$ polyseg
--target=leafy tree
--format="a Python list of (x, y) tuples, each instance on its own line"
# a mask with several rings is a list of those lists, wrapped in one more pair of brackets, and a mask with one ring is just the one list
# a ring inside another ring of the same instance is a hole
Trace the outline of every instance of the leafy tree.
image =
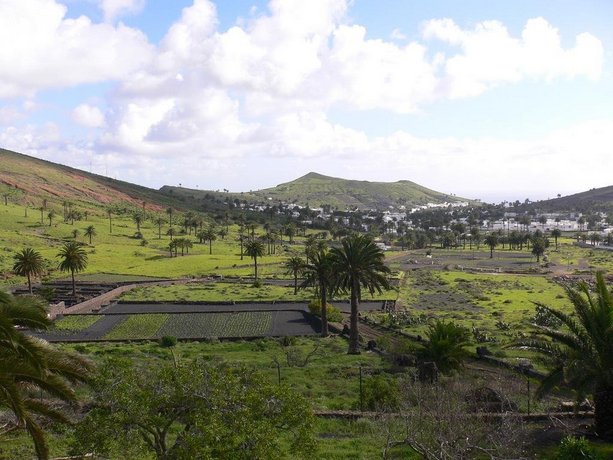
[(556, 250), (557, 252), (558, 248), (558, 238), (561, 237), (561, 233), (560, 229), (556, 228), (552, 230), (551, 235), (554, 239)]
[(217, 239), (217, 234), (214, 228), (212, 227), (208, 227), (207, 229), (201, 232), (202, 237), (203, 239), (208, 241), (209, 243), (209, 253), (211, 256), (212, 252), (212, 242)]
[(168, 207), (166, 210), (167, 215), (168, 213), (169, 219), (169, 226), (172, 227), (172, 223), (173, 209), (172, 207)]
[(92, 237), (97, 235), (97, 233), (94, 226), (92, 224), (85, 229), (84, 235), (89, 238), (89, 243), (91, 246), (92, 242)]
[(421, 360), (435, 362), (439, 371), (446, 373), (461, 367), (464, 360), (469, 354), (465, 347), (470, 344), (468, 330), (451, 322), (436, 321), (435, 323), (430, 325), (427, 334), (427, 341), (421, 345), (421, 348), (418, 354)]
[(57, 255), (60, 259), (59, 268), (62, 271), (70, 271), (72, 282), (72, 295), (76, 297), (75, 272), (79, 272), (83, 270), (87, 267), (88, 259), (87, 253), (86, 253), (82, 243), (75, 241), (69, 241), (64, 243)]
[(254, 261), (254, 281), (257, 282), (258, 280), (258, 270), (257, 261), (258, 257), (262, 257), (264, 254), (264, 247), (263, 243), (255, 239), (251, 239), (244, 244), (244, 250), (245, 254), (252, 258)]
[(315, 447), (313, 434), (314, 416), (305, 398), (285, 386), (270, 385), (263, 377), (248, 369), (214, 365), (205, 361), (173, 364), (167, 363), (143, 369), (134, 367), (129, 361), (113, 360), (104, 365), (92, 385), (94, 391), (93, 408), (76, 429), (73, 453), (82, 454), (89, 452), (108, 457), (113, 449), (131, 453), (135, 456), (152, 455), (158, 459), (267, 459), (304, 457), (313, 458)]
[(493, 252), (495, 248), (499, 243), (497, 234), (491, 233), (485, 237), (484, 241), (486, 245), (490, 248), (490, 258), (493, 258)]
[(44, 261), (40, 253), (31, 248), (24, 248), (22, 251), (15, 254), (14, 260), (13, 270), (18, 276), (27, 276), (29, 293), (32, 294), (32, 288), (31, 277), (42, 275), (44, 272)]
[(291, 274), (294, 278), (294, 295), (297, 295), (298, 287), (298, 276), (304, 267), (305, 264), (303, 259), (297, 256), (294, 256), (285, 261), (283, 265), (286, 269), (286, 274)]
[(290, 223), (285, 226), (284, 231), (286, 236), (288, 236), (290, 245), (291, 244), (293, 244), (293, 239), (296, 233), (296, 228), (294, 224)]
[(48, 446), (40, 420), (45, 419), (59, 423), (68, 423), (67, 413), (57, 404), (58, 400), (68, 403), (75, 403), (76, 397), (71, 383), (86, 381), (92, 368), (91, 363), (75, 354), (61, 351), (44, 341), (25, 334), (18, 330), (18, 326), (36, 329), (47, 329), (51, 324), (43, 305), (32, 298), (16, 298), (0, 291), (0, 409), (5, 409), (13, 413), (18, 425), (25, 428), (34, 443), (36, 454), (39, 459), (46, 459), (50, 456)]
[(373, 295), (375, 291), (382, 292), (383, 287), (388, 290), (390, 286), (387, 277), (391, 270), (384, 263), (384, 253), (369, 236), (354, 234), (343, 239), (341, 248), (332, 248), (330, 252), (332, 260), (333, 271), (335, 275), (335, 290), (350, 293), (351, 312), (350, 323), (349, 354), (359, 354), (358, 310), (362, 287), (366, 289)]
[(328, 326), (327, 299), (332, 290), (334, 283), (332, 261), (330, 254), (323, 250), (311, 254), (310, 262), (303, 266), (303, 271), (305, 279), (300, 288), (309, 287), (314, 287), (317, 295), (319, 296), (321, 309), (322, 329), (321, 333), (323, 337), (327, 337), (329, 333)]
[(172, 227), (171, 227), (167, 230), (166, 235), (170, 236), (170, 240), (172, 241), (173, 240), (173, 236), (176, 235), (176, 229), (175, 229)]
[(73, 229), (71, 233), (72, 237), (76, 240), (78, 237), (80, 233), (78, 229)]
[(595, 409), (595, 427), (598, 434), (603, 437), (613, 438), (613, 299), (607, 287), (602, 273), (597, 273), (595, 295), (591, 293), (588, 284), (582, 281), (578, 288), (566, 287), (566, 293), (573, 307), (575, 314), (571, 316), (541, 304), (538, 305), (562, 323), (562, 329), (556, 329), (535, 325), (539, 330), (540, 336), (529, 340), (518, 342), (516, 346), (525, 347), (541, 354), (546, 362), (551, 368), (549, 375), (542, 381), (538, 391), (539, 396), (561, 384), (565, 384), (577, 391), (578, 399), (582, 399), (587, 394), (593, 394)]

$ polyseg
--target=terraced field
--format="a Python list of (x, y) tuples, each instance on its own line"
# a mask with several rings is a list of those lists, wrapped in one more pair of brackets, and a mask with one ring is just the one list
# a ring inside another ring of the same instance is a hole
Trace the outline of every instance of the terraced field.
[(180, 339), (231, 338), (246, 338), (280, 336), (302, 336), (315, 335), (320, 332), (319, 320), (308, 313), (300, 310), (292, 310), (274, 311), (237, 311), (206, 313), (155, 313), (96, 315), (81, 315), (67, 316), (57, 322), (55, 330), (39, 335), (47, 340), (55, 342), (78, 342), (114, 340), (154, 340), (166, 336), (174, 336)]

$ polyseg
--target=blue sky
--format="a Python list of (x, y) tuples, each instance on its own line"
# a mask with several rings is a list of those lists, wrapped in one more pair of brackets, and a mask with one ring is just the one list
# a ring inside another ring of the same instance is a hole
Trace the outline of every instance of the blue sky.
[(0, 146), (99, 173), (153, 187), (169, 184), (238, 191), (269, 187), (313, 171), (345, 178), (387, 181), (410, 180), (443, 192), (492, 201), (547, 198), (611, 184), (613, 129), (612, 30), (608, 21), (613, 15), (613, 1), (453, 1), (293, 0), (212, 2), (204, 0), (4, 0), (0, 6), (0, 40), (11, 45), (0, 49)]

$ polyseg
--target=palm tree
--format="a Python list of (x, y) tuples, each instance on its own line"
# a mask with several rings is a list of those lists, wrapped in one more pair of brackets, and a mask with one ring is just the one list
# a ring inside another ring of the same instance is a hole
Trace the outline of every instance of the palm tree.
[(173, 209), (174, 208), (170, 207), (166, 209), (166, 212), (169, 216), (169, 226), (172, 227), (172, 221)]
[(52, 221), (56, 214), (54, 210), (50, 210), (47, 215), (49, 221), (49, 225), (51, 228), (52, 224)]
[(211, 256), (212, 252), (212, 241), (216, 240), (217, 236), (217, 234), (214, 229), (213, 227), (210, 227), (205, 230), (201, 232), (203, 240), (208, 240), (209, 244), (209, 253)]
[[(44, 341), (22, 333), (17, 326), (39, 329), (47, 329), (50, 323), (43, 305), (32, 298), (16, 298), (0, 291), (0, 390), (0, 408), (4, 408), (13, 413), (19, 426), (25, 427), (34, 444), (36, 454), (39, 459), (48, 459), (49, 451), (44, 432), (39, 423), (39, 417), (62, 423), (67, 422), (67, 416), (58, 408), (56, 403), (42, 398), (43, 393), (66, 403), (73, 403), (77, 400), (71, 383), (87, 381), (93, 364), (78, 355), (61, 351)], [(36, 393), (41, 397), (32, 397)]]
[(294, 295), (297, 295), (298, 287), (298, 276), (305, 264), (303, 259), (297, 256), (294, 256), (285, 261), (283, 265), (286, 269), (286, 274), (291, 274), (294, 278)]
[(556, 228), (552, 230), (551, 235), (554, 239), (556, 250), (557, 252), (558, 248), (558, 239), (561, 235), (561, 233), (560, 229)]
[(176, 234), (176, 230), (172, 227), (171, 227), (167, 230), (166, 235), (170, 236), (170, 240), (172, 241), (173, 240), (173, 236)]
[(498, 245), (498, 238), (496, 234), (492, 233), (490, 233), (485, 237), (484, 241), (487, 246), (489, 246), (490, 250), (490, 258), (493, 258), (493, 252), (494, 248)]
[(109, 233), (113, 234), (112, 233), (112, 215), (114, 211), (114, 208), (110, 206), (106, 209), (109, 222)]
[(15, 254), (14, 261), (13, 270), (18, 276), (27, 276), (29, 293), (32, 294), (32, 289), (31, 276), (43, 275), (44, 271), (44, 261), (40, 253), (31, 248), (24, 248), (22, 251)]
[(603, 437), (613, 437), (613, 299), (605, 283), (603, 274), (599, 272), (596, 278), (595, 296), (591, 293), (589, 287), (584, 281), (577, 288), (567, 287), (566, 292), (574, 310), (575, 315), (568, 315), (549, 307), (537, 304), (560, 321), (564, 327), (560, 330), (536, 325), (542, 337), (516, 343), (516, 347), (524, 347), (542, 354), (546, 362), (553, 368), (542, 382), (537, 394), (542, 395), (549, 390), (563, 383), (576, 390), (579, 398), (587, 394), (593, 394), (595, 407), (595, 427), (598, 434)]
[(158, 227), (158, 239), (161, 239), (161, 228), (165, 221), (161, 216), (158, 216), (155, 221), (155, 223)]
[(61, 260), (59, 264), (59, 269), (62, 271), (71, 271), (72, 287), (72, 293), (73, 297), (76, 296), (75, 273), (83, 270), (87, 267), (88, 257), (83, 247), (82, 243), (74, 241), (70, 241), (64, 243), (64, 244), (57, 255)]
[(92, 237), (97, 235), (97, 233), (94, 226), (92, 224), (85, 229), (84, 235), (89, 238), (89, 243), (91, 246), (92, 242)]
[(544, 253), (547, 245), (546, 240), (542, 237), (536, 237), (532, 239), (532, 254), (536, 256), (537, 258), (537, 263), (539, 263), (540, 262), (540, 258)]
[(469, 354), (465, 347), (470, 344), (470, 339), (468, 330), (451, 322), (436, 321), (435, 323), (430, 325), (427, 334), (427, 341), (421, 345), (421, 349), (418, 353), (421, 361), (430, 361), (436, 363), (437, 369), (444, 373), (460, 368), (463, 361)]
[(359, 354), (358, 308), (361, 297), (361, 289), (366, 288), (373, 295), (375, 291), (382, 292), (382, 288), (389, 289), (389, 283), (386, 275), (390, 274), (390, 269), (384, 263), (384, 253), (369, 236), (355, 234), (342, 239), (342, 248), (334, 248), (330, 251), (333, 269), (336, 278), (335, 289), (344, 292), (350, 292), (351, 311), (350, 322), (349, 354)]
[(140, 227), (143, 221), (143, 214), (139, 211), (138, 211), (133, 214), (132, 218), (137, 227), (137, 232), (140, 233)]
[(321, 306), (322, 332), (322, 337), (327, 337), (329, 333), (328, 327), (327, 310), (327, 299), (334, 285), (332, 262), (330, 254), (323, 250), (311, 254), (310, 263), (305, 264), (302, 269), (305, 278), (300, 288), (310, 287), (314, 287), (319, 298)]
[(254, 239), (247, 241), (244, 245), (244, 250), (245, 254), (254, 259), (254, 281), (257, 282), (258, 280), (258, 270), (257, 261), (258, 257), (262, 257), (264, 254), (264, 244), (260, 241)]

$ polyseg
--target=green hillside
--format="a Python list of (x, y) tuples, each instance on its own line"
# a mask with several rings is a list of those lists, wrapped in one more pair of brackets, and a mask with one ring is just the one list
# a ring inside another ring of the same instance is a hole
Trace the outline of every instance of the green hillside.
[(246, 193), (225, 193), (164, 186), (161, 191), (188, 198), (201, 199), (206, 196), (213, 198), (227, 197), (232, 200), (237, 199), (248, 202), (275, 203), (280, 201), (316, 207), (327, 205), (343, 210), (348, 208), (371, 209), (382, 209), (392, 206), (397, 207), (401, 205), (408, 207), (421, 204), (460, 201), (465, 201), (465, 199), (444, 194), (427, 188), (410, 181), (404, 180), (396, 182), (376, 182), (352, 180), (331, 177), (312, 172), (293, 181), (281, 184), (274, 187)]
[(602, 211), (613, 211), (613, 185), (608, 187), (596, 188), (583, 192), (550, 200), (540, 201), (536, 203), (532, 203), (530, 206), (538, 208), (541, 212), (549, 212), (564, 211), (568, 212), (575, 211), (581, 212)]
[(47, 207), (56, 208), (67, 202), (79, 207), (91, 209), (100, 208), (113, 203), (142, 207), (144, 202), (148, 210), (158, 211), (167, 206), (181, 207), (182, 203), (179, 199), (164, 194), (156, 190), (94, 174), (0, 148), (0, 193), (3, 202), (5, 195), (9, 201), (38, 208), (47, 199)]

